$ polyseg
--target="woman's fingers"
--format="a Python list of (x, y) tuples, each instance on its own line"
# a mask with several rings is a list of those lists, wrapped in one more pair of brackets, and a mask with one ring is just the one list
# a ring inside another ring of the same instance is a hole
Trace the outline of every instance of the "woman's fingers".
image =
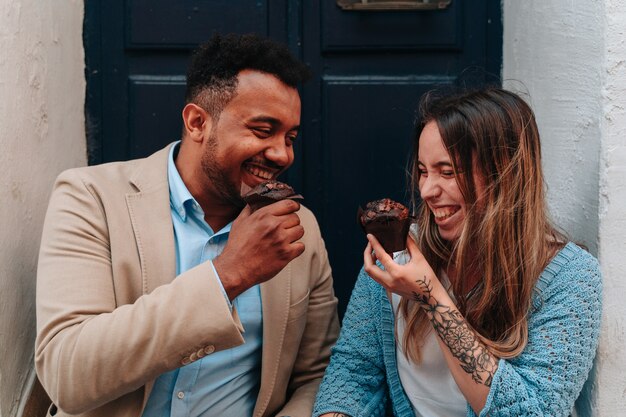
[(374, 265), (376, 260), (373, 251), (371, 244), (368, 242), (363, 254), (364, 258), (364, 263), (365, 267), (370, 267)]
[(367, 274), (373, 279), (383, 285), (386, 279), (388, 274), (377, 265), (376, 264), (377, 257), (375, 253), (373, 253), (373, 248), (371, 242), (366, 246), (364, 253), (364, 269)]
[(395, 264), (392, 257), (386, 252), (382, 246), (378, 241), (375, 236), (371, 234), (367, 234), (367, 239), (371, 245), (377, 259), (379, 260), (386, 270), (390, 270)]
[(407, 238), (407, 248), (409, 253), (412, 260), (419, 260), (423, 259), (423, 255), (419, 249), (416, 243), (410, 235)]
[[(376, 238), (372, 234), (367, 235), (368, 243), (364, 252), (364, 270), (370, 277), (391, 292), (407, 297), (411, 297), (414, 292), (419, 290), (415, 287), (415, 277), (420, 277), (425, 274), (429, 275), (433, 275), (432, 279), (437, 279), (414, 240), (409, 236), (407, 240), (407, 246), (411, 259), (407, 264), (397, 264), (394, 260), (383, 248)], [(379, 261), (380, 265), (376, 263)]]

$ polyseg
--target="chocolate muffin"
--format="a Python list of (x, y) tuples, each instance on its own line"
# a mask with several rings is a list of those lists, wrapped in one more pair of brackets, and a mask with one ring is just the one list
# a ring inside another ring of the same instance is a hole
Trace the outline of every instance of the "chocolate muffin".
[(247, 204), (249, 204), (253, 211), (270, 204), (281, 200), (288, 199), (299, 201), (303, 200), (303, 198), (300, 194), (296, 194), (291, 186), (282, 182), (274, 180), (269, 180), (259, 184), (242, 197)]
[(401, 204), (388, 198), (385, 198), (367, 203), (364, 210), (360, 206), (358, 210), (358, 221), (365, 232), (374, 235), (388, 254), (406, 249), (406, 241), (411, 221), (408, 208)]

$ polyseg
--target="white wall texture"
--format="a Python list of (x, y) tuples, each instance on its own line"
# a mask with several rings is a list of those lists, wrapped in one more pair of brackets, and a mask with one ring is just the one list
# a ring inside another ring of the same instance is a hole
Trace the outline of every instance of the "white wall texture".
[(626, 282), (623, 278), (626, 263), (626, 0), (503, 0), (503, 78), (507, 87), (519, 90), (521, 83), (530, 95), (530, 101), (536, 113), (542, 139), (544, 163), (550, 209), (557, 223), (576, 240), (585, 243), (600, 260), (604, 278), (604, 297), (602, 335), (594, 369), (576, 408), (578, 416), (626, 416)]
[(84, 57), (82, 41), (83, 0), (0, 0), (0, 275), (0, 417), (16, 416), (34, 375), (32, 369), (35, 328), (35, 275), (41, 229), (51, 187), (57, 174), (65, 168), (86, 164), (86, 146), (83, 114), (85, 90)]
[(545, 175), (548, 186), (549, 206), (556, 223), (578, 240), (583, 241), (595, 254), (597, 249), (598, 221), (598, 196), (599, 182), (598, 167), (600, 152), (600, 114), (602, 89), (601, 64), (604, 54), (603, 24), (604, 14), (601, 1), (543, 0), (505, 0), (503, 10), (503, 77), (507, 87), (523, 91), (527, 89), (540, 128)]
[(626, 0), (605, 0), (605, 56), (602, 62), (603, 74), (601, 136), (599, 222), (599, 259), (603, 267), (605, 296), (603, 332), (598, 353), (596, 390), (591, 409), (599, 416), (626, 416), (626, 282), (624, 275), (626, 268)]

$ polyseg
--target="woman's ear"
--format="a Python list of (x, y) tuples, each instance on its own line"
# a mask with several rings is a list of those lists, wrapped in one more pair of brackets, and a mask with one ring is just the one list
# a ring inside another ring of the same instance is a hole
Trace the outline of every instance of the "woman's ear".
[(210, 132), (212, 125), (212, 119), (206, 110), (194, 103), (187, 103), (182, 111), (182, 116), (185, 132), (185, 136), (190, 138), (192, 141), (200, 143), (205, 139), (205, 132)]

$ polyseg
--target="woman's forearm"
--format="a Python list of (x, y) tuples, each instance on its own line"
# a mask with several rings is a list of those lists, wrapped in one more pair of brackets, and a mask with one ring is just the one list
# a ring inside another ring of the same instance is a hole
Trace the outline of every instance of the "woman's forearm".
[(426, 313), (439, 337), (439, 343), (452, 374), (459, 388), (476, 413), (479, 414), (485, 404), (493, 378), (498, 366), (498, 358), (493, 355), (481, 341), (476, 333), (461, 314), (444, 288), (439, 282), (430, 280), (425, 277), (416, 281), (419, 290), (412, 293), (414, 299)]

